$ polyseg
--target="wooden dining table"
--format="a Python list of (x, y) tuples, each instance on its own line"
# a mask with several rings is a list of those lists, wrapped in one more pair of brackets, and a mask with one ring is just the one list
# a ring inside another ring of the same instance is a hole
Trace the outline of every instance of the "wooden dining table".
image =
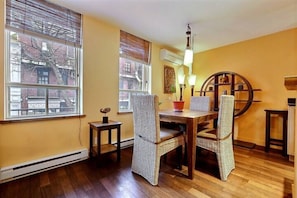
[(187, 156), (188, 174), (188, 178), (193, 179), (193, 174), (195, 166), (196, 156), (196, 140), (197, 128), (197, 124), (210, 120), (216, 119), (218, 116), (218, 112), (214, 111), (197, 111), (185, 109), (181, 112), (177, 112), (171, 109), (167, 110), (159, 110), (160, 120), (160, 121), (167, 122), (172, 122), (176, 123), (185, 124), (186, 125), (187, 145)]

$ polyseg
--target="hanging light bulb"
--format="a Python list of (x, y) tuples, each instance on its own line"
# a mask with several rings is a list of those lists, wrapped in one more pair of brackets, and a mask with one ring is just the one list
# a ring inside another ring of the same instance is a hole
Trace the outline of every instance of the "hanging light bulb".
[(184, 65), (189, 66), (193, 63), (193, 51), (191, 45), (191, 29), (189, 24), (188, 24), (186, 33), (187, 37), (187, 45), (185, 50), (184, 61)]

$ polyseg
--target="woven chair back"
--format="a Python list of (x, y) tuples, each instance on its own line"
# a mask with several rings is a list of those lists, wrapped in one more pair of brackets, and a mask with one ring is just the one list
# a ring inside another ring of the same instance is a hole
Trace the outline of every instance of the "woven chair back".
[(153, 143), (160, 142), (160, 130), (159, 111), (158, 113), (159, 109), (158, 102), (159, 104), (159, 99), (157, 95), (137, 95), (132, 97), (133, 103), (133, 115), (134, 133), (135, 137), (137, 135), (148, 141), (153, 142)]
[(234, 105), (234, 96), (232, 95), (224, 95), (220, 96), (220, 102), (218, 115), (217, 130), (217, 138), (220, 139), (224, 139), (229, 136), (232, 132), (233, 126)]
[(203, 111), (210, 111), (210, 97), (208, 96), (192, 96), (190, 100), (190, 110)]

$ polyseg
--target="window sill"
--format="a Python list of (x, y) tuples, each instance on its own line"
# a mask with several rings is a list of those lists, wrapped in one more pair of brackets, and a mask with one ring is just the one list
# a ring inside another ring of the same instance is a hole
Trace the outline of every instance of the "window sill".
[(120, 112), (117, 112), (117, 114), (130, 114), (134, 112), (132, 111), (124, 111)]
[(0, 120), (0, 124), (8, 124), (12, 123), (29, 122), (41, 121), (52, 120), (69, 119), (76, 118), (82, 118), (87, 116), (84, 114), (78, 115), (78, 114), (76, 115), (70, 115), (56, 116), (35, 118), (24, 118), (14, 119)]

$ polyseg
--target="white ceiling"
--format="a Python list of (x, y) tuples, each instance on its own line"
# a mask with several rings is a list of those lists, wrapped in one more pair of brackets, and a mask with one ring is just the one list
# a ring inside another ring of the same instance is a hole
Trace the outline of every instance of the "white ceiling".
[(297, 0), (49, 0), (51, 1), (86, 15), (90, 15), (113, 24), (130, 33), (148, 40), (183, 51), (186, 46), (186, 36), (187, 24), (190, 24), (194, 38), (194, 52), (207, 50), (230, 44), (297, 27)]

